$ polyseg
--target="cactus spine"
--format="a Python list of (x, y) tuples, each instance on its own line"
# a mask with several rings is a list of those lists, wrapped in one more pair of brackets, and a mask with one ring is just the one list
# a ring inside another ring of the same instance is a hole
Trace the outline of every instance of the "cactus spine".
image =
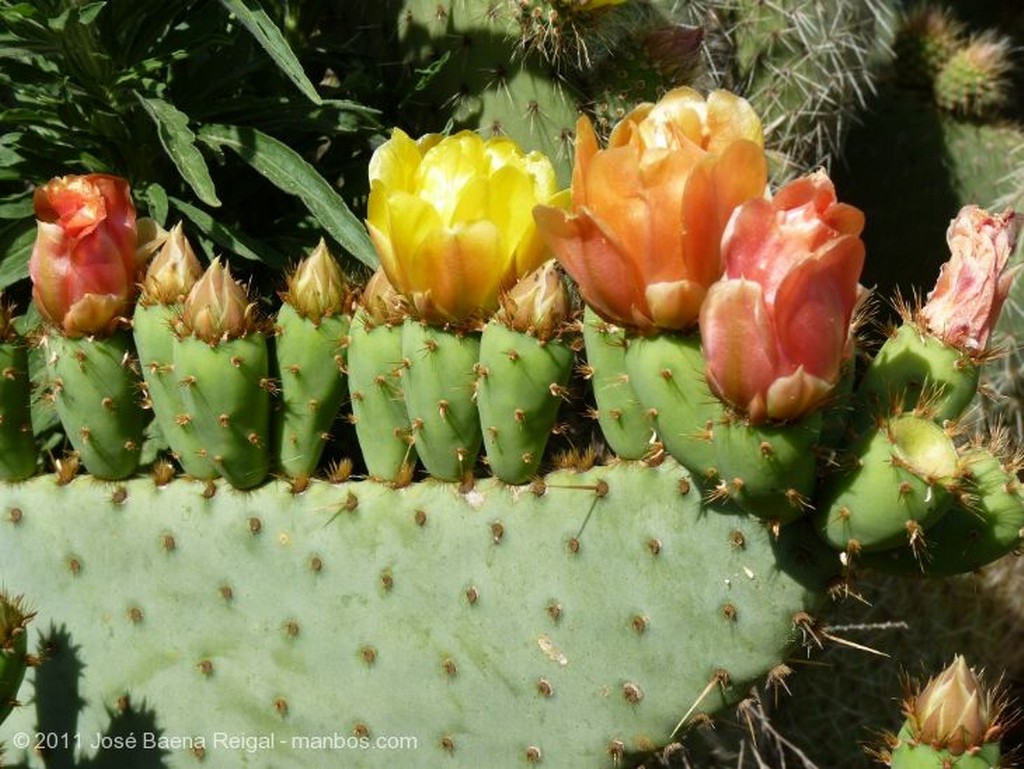
[(27, 610), (21, 597), (11, 597), (0, 588), (0, 724), (9, 716), (18, 703), (17, 694), (31, 660), (27, 652), (28, 639), (27, 626), (35, 614)]

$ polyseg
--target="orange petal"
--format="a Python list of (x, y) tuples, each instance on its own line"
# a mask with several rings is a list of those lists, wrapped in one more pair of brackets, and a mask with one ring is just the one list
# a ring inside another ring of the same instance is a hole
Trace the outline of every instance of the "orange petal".
[(784, 421), (795, 420), (810, 413), (827, 398), (834, 384), (820, 379), (809, 374), (801, 367), (792, 374), (779, 378), (772, 383), (767, 392), (766, 399), (766, 417), (771, 420)]
[(623, 251), (612, 232), (602, 227), (586, 209), (573, 216), (561, 210), (539, 205), (534, 211), (539, 230), (558, 260), (578, 285), (585, 301), (605, 319), (616, 324), (630, 326), (635, 325), (635, 317), (650, 318), (643, 295), (644, 283), (634, 264)]
[(645, 297), (653, 322), (658, 328), (675, 331), (689, 328), (696, 322), (707, 290), (705, 286), (692, 281), (682, 280), (674, 282), (653, 283), (646, 286)]

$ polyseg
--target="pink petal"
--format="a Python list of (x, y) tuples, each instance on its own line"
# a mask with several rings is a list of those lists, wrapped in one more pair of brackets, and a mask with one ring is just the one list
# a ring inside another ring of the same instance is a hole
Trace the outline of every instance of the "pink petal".
[(763, 421), (766, 416), (764, 399), (769, 387), (776, 377), (778, 360), (772, 325), (760, 286), (752, 281), (738, 279), (717, 282), (710, 288), (701, 309), (699, 323), (709, 385), (722, 399), (747, 412), (752, 422)]

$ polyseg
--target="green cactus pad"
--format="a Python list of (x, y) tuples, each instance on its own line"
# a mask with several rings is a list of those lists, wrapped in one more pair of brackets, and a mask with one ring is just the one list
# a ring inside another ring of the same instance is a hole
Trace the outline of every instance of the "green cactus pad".
[(864, 566), (895, 575), (940, 577), (971, 572), (1008, 554), (1021, 545), (1021, 532), (1024, 528), (1024, 496), (1016, 476), (1005, 468), (989, 449), (978, 447), (968, 451), (960, 461), (967, 473), (965, 485), (966, 503), (957, 498), (939, 522), (926, 531), (923, 551), (918, 553), (902, 548), (876, 553), (865, 553), (859, 562)]
[(484, 444), (488, 463), (493, 474), (506, 483), (521, 484), (532, 480), (537, 472), (571, 373), (574, 356), (571, 347), (557, 339), (542, 341), (533, 336), (516, 331), (497, 321), (491, 321), (482, 332), (476, 393)]
[(815, 501), (817, 527), (824, 539), (836, 549), (868, 552), (895, 547), (920, 546), (922, 530), (936, 523), (949, 508), (952, 499), (947, 487), (953, 484), (958, 470), (957, 454), (952, 442), (942, 429), (931, 420), (905, 415), (885, 422), (863, 435), (851, 449), (852, 467), (837, 472), (825, 482)]
[(146, 417), (140, 402), (140, 378), (136, 371), (128, 333), (118, 332), (106, 338), (85, 337), (72, 340), (53, 332), (43, 339), (43, 353), (58, 415), (68, 438), (88, 472), (100, 478), (111, 480), (126, 478), (134, 474), (138, 466)]
[(217, 477), (219, 473), (202, 451), (204, 447), (193, 424), (179, 418), (186, 410), (183, 404), (181, 388), (173, 366), (173, 324), (179, 308), (171, 306), (138, 304), (135, 309), (133, 320), (133, 333), (140, 365), (154, 416), (175, 458), (186, 474), (199, 479), (209, 479)]
[(474, 399), (476, 372), (480, 349), (480, 334), (458, 333), (431, 327), (410, 319), (404, 323), (402, 331), (402, 358), (409, 363), (406, 374), (405, 403), (418, 454), (428, 472), (440, 480), (459, 481), (473, 470), (482, 442), (478, 410)]
[(21, 598), (12, 598), (0, 589), (0, 723), (4, 722), (17, 704), (17, 696), (28, 666), (28, 634), (25, 629), (33, 615), (24, 611)]
[(713, 440), (717, 464), (722, 478), (720, 489), (749, 512), (765, 520), (778, 524), (789, 523), (811, 509), (816, 480), (816, 446), (822, 426), (822, 415), (820, 411), (792, 424), (776, 425), (751, 425), (741, 420), (731, 419), (715, 426)]
[[(81, 735), (103, 733), (121, 702), (145, 708), (166, 737), (205, 737), (205, 761), (218, 765), (305, 767), (324, 759), (302, 740), (317, 736), (415, 737), (416, 747), (401, 751), (348, 750), (344, 766), (518, 766), (539, 755), (545, 767), (616, 767), (626, 755), (670, 742), (684, 716), (716, 711), (783, 661), (800, 635), (801, 612), (813, 611), (839, 559), (816, 560), (825, 553), (793, 525), (777, 540), (757, 520), (728, 508), (705, 507), (685, 471), (669, 459), (656, 469), (635, 463), (548, 475), (542, 496), (484, 479), (463, 495), (453, 485), (425, 482), (397, 490), (375, 482), (314, 483), (300, 496), (278, 481), (243, 496), (217, 481), (217, 494), (203, 494), (204, 484), (181, 480), (160, 488), (144, 478), (115, 486), (81, 477), (60, 488), (46, 476), (1, 491), (0, 511), (21, 510), (18, 522), (0, 521), (0, 582), (31, 585), (41, 608), (38, 626), (65, 630), (60, 648), (83, 668), (56, 688), (40, 686), (45, 665), (34, 675), (34, 701), (41, 714), (60, 708)], [(224, 736), (273, 734), (274, 743), (252, 753), (225, 745)], [(167, 768), (194, 767), (193, 741), (162, 756)], [(17, 712), (4, 729), (32, 731), (38, 715), (30, 710)], [(34, 768), (44, 765), (38, 756), (19, 750), (11, 758)]]
[(0, 481), (14, 481), (26, 478), (35, 473), (37, 456), (32, 429), (30, 407), (30, 386), (27, 348), (22, 340), (0, 342)]
[(626, 367), (627, 338), (624, 331), (604, 321), (588, 307), (584, 314), (583, 335), (599, 425), (605, 440), (617, 456), (623, 459), (641, 459), (651, 451), (654, 434), (653, 424), (631, 384)]
[[(958, 418), (976, 394), (979, 377), (979, 368), (966, 353), (946, 344), (936, 337), (919, 329), (916, 324), (909, 322), (903, 324), (883, 345), (865, 371), (856, 393), (856, 423), (862, 427), (880, 416), (888, 416), (897, 410), (910, 411), (920, 404), (927, 414), (939, 422)], [(923, 393), (927, 403), (919, 403)]]
[(317, 324), (299, 315), (290, 304), (284, 303), (278, 312), (275, 350), (277, 371), (281, 384), (281, 409), (276, 415), (274, 427), (274, 454), (277, 466), (289, 477), (310, 476), (314, 474), (336, 418), (347, 393), (344, 371), (350, 321), (346, 316), (325, 317)]
[(257, 485), (265, 479), (269, 469), (269, 378), (266, 339), (260, 334), (250, 334), (241, 338), (223, 341), (214, 346), (192, 336), (175, 338), (173, 359), (175, 375), (179, 378), (185, 408), (209, 459), (235, 488), (246, 489)]
[(403, 392), (405, 368), (402, 356), (402, 326), (373, 326), (363, 310), (356, 312), (351, 325), (348, 353), (348, 378), (356, 433), (368, 473), (375, 478), (391, 481), (396, 479), (404, 467), (413, 468), (417, 462)]
[(916, 742), (913, 738), (912, 727), (906, 723), (898, 735), (898, 744), (891, 750), (890, 769), (998, 769), (1002, 766), (1000, 744), (996, 742), (983, 744), (977, 751), (955, 755), (945, 749), (937, 749), (927, 744)]

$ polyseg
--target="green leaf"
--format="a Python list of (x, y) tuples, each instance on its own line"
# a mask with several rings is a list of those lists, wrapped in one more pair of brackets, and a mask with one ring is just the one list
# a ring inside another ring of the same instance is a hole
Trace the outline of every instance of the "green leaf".
[(169, 203), (184, 215), (202, 232), (219, 246), (246, 259), (261, 262), (277, 269), (284, 269), (288, 263), (286, 257), (254, 241), (218, 222), (205, 211), (175, 197), (168, 196)]
[(378, 266), (379, 261), (363, 224), (352, 212), (330, 183), (297, 153), (273, 137), (251, 128), (217, 124), (200, 127), (198, 135), (199, 140), (216, 149), (226, 146), (236, 153), (278, 188), (301, 199), (327, 233), (345, 249), (373, 270)]
[(0, 290), (29, 277), (28, 265), (35, 239), (36, 231), (35, 222), (32, 218), (14, 222), (0, 229)]
[(145, 202), (148, 208), (149, 216), (165, 227), (167, 226), (168, 208), (169, 208), (168, 197), (164, 188), (157, 183), (151, 183), (141, 191), (140, 196)]
[(262, 9), (253, 10), (242, 0), (221, 0), (221, 4), (249, 31), (264, 50), (275, 62), (284, 74), (312, 101), (317, 104), (321, 104), (321, 99), (314, 86), (305, 74), (301, 64), (280, 31), (266, 13)]
[(106, 2), (94, 2), (80, 6), (78, 10), (79, 22), (84, 25), (90, 25), (106, 5)]
[(4, 198), (0, 198), (0, 219), (22, 220), (28, 218), (33, 217), (34, 213), (33, 200), (33, 196), (31, 192), (26, 192)]
[(221, 205), (216, 193), (215, 187), (204, 158), (195, 145), (195, 135), (188, 127), (188, 116), (170, 103), (160, 99), (146, 97), (136, 92), (136, 96), (156, 125), (159, 137), (164, 150), (174, 163), (182, 177), (192, 188), (200, 200), (210, 206), (217, 207)]

